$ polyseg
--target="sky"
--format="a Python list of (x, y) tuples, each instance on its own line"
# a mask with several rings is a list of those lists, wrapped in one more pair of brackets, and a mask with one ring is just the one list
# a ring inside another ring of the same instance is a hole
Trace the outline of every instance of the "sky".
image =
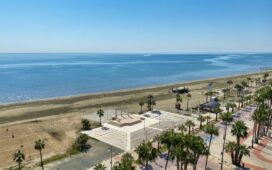
[(125, 52), (187, 52), (191, 53), (212, 52), (272, 52), (272, 0), (0, 0), (0, 53), (11, 52)]

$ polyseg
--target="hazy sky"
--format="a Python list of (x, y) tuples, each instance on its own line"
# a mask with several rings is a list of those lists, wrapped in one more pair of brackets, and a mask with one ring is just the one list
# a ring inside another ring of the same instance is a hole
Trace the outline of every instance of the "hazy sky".
[(0, 52), (261, 52), (272, 52), (272, 0), (0, 0)]

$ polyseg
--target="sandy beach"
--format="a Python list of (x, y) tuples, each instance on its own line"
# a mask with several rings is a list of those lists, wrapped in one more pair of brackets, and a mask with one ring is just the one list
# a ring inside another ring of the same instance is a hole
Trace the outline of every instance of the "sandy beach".
[[(186, 87), (190, 88), (192, 96), (192, 103), (196, 102), (201, 103), (199, 96), (204, 96), (201, 94), (207, 92), (207, 85), (209, 82), (213, 82), (213, 89), (222, 88), (226, 86), (226, 81), (231, 79), (235, 83), (244, 80), (248, 77), (254, 78), (264, 74), (271, 71), (263, 71), (261, 72), (253, 73), (241, 75), (231, 76), (202, 80), (172, 84), (157, 86), (134, 89), (117, 91), (102, 93), (98, 93), (75, 96), (70, 96), (58, 98), (20, 103), (16, 103), (10, 104), (0, 105), (0, 122), (1, 126), (14, 122), (20, 122), (31, 119), (45, 118), (51, 116), (63, 116), (72, 114), (76, 115), (89, 113), (96, 110), (98, 108), (105, 108), (109, 107), (117, 109), (122, 107), (122, 109), (132, 113), (137, 113), (139, 110), (138, 101), (144, 101), (147, 95), (152, 94), (158, 102), (163, 104), (157, 104), (157, 107), (161, 107), (165, 110), (172, 110), (173, 108), (164, 107), (164, 103), (167, 103), (173, 100), (174, 102), (174, 95), (169, 91), (175, 87)], [(171, 106), (174, 104), (173, 102)]]
[[(47, 145), (45, 152), (44, 157), (48, 158), (53, 155), (65, 153), (71, 146), (76, 137), (76, 132), (80, 129), (82, 116), (88, 114), (93, 114), (99, 109), (116, 109), (131, 113), (139, 113), (140, 110), (139, 101), (145, 101), (147, 95), (152, 94), (156, 100), (156, 104), (155, 108), (169, 112), (176, 113), (175, 104), (175, 94), (170, 92), (171, 88), (176, 87), (188, 87), (191, 91), (192, 98), (190, 100), (190, 106), (194, 106), (204, 101), (206, 96), (202, 95), (207, 91), (207, 86), (209, 82), (213, 82), (213, 90), (218, 90), (227, 87), (227, 80), (233, 80), (234, 84), (246, 79), (248, 77), (255, 78), (262, 77), (265, 72), (259, 72), (250, 74), (218, 78), (181, 83), (144, 88), (139, 89), (125, 90), (106, 93), (89, 94), (80, 96), (72, 96), (60, 98), (44, 100), (22, 103), (18, 103), (3, 105), (0, 106), (0, 136), (2, 136), (2, 140), (0, 140), (0, 167), (5, 167), (14, 164), (10, 156), (19, 146), (23, 145), (29, 156), (27, 160), (29, 162), (34, 161), (38, 158), (38, 154), (33, 148), (33, 144), (34, 140), (41, 138), (46, 139)], [(185, 109), (187, 101), (187, 96), (182, 96), (183, 101), (181, 107)], [(15, 138), (10, 137), (15, 134)], [(31, 138), (33, 141), (27, 139)]]

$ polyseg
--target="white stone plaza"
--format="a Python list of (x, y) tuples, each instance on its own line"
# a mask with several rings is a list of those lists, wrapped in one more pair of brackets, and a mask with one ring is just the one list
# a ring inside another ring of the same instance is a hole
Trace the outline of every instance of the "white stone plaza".
[(189, 119), (193, 120), (193, 118), (184, 116), (180, 114), (176, 114), (168, 112), (156, 110), (148, 112), (142, 115), (135, 115), (137, 114), (130, 115), (122, 113), (122, 114), (117, 116), (116, 112), (112, 111), (105, 111), (107, 117), (112, 117), (110, 116), (115, 115), (115, 120), (109, 120), (104, 118), (104, 122), (101, 127), (86, 131), (81, 132), (84, 133), (91, 137), (119, 148), (125, 151), (131, 151), (144, 140), (149, 140), (154, 138), (154, 136), (160, 133), (164, 130), (171, 128), (175, 128)]

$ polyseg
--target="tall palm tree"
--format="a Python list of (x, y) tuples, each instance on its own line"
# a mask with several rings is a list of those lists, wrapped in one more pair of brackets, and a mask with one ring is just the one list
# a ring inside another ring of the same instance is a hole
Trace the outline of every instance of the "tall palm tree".
[(133, 157), (130, 153), (126, 153), (122, 155), (121, 163), (118, 164), (120, 165), (113, 170), (134, 170), (135, 168), (133, 165), (134, 158)]
[(230, 103), (231, 112), (234, 112), (234, 109), (237, 107), (235, 103), (233, 102)]
[(227, 83), (229, 85), (228, 89), (229, 87), (229, 93), (231, 90), (231, 86), (234, 82), (232, 80), (228, 80)]
[(238, 145), (234, 142), (231, 141), (227, 143), (225, 148), (226, 150), (226, 152), (230, 152), (231, 156), (232, 164), (234, 164), (238, 166), (240, 166), (242, 158), (244, 157), (242, 156), (249, 156), (250, 154), (250, 152), (249, 147), (248, 147), (245, 145)]
[(99, 163), (95, 165), (94, 170), (106, 170), (106, 166), (103, 164)]
[(191, 163), (193, 164), (193, 170), (196, 170), (198, 161), (200, 156), (204, 155), (208, 155), (209, 153), (208, 148), (206, 144), (201, 137), (197, 136), (192, 136), (190, 140), (190, 150), (194, 153), (191, 155), (193, 155)]
[(185, 124), (188, 128), (188, 133), (191, 134), (191, 128), (195, 126), (194, 122), (190, 120), (187, 120), (185, 123)]
[(206, 117), (205, 115), (206, 124), (210, 124), (209, 123), (211, 119), (211, 118), (208, 114)]
[(206, 120), (204, 116), (200, 115), (197, 120), (200, 122), (200, 130), (202, 127), (202, 123)]
[(101, 119), (104, 115), (104, 111), (101, 109), (100, 108), (97, 112), (97, 114), (99, 117), (100, 121), (100, 125), (102, 125), (102, 123)]
[(19, 149), (13, 154), (13, 159), (18, 165), (18, 169), (21, 170), (21, 164), (23, 161), (24, 159), (25, 161), (25, 155), (23, 151)]
[(182, 134), (186, 131), (187, 131), (187, 129), (185, 125), (186, 124), (182, 124), (178, 126), (178, 130), (180, 130)]
[(191, 97), (192, 97), (190, 93), (188, 93), (187, 96), (187, 110), (189, 110), (189, 102)]
[(168, 163), (170, 157), (171, 151), (171, 149), (174, 145), (176, 137), (176, 134), (173, 129), (165, 131), (161, 134), (161, 143), (165, 145), (167, 149), (167, 157), (165, 166), (165, 170), (167, 169)]
[(217, 122), (218, 114), (219, 114), (223, 111), (218, 107), (214, 109), (214, 113), (216, 114), (216, 120)]
[(232, 164), (236, 163), (235, 162), (235, 152), (234, 152), (236, 148), (236, 143), (232, 141), (228, 142), (227, 141), (225, 148), (226, 152), (232, 153), (231, 154), (231, 156)]
[(236, 136), (236, 145), (237, 145), (235, 153), (235, 160), (238, 160), (239, 156), (239, 150), (238, 150), (240, 146), (240, 139), (246, 137), (247, 137), (248, 133), (248, 128), (243, 121), (238, 120), (238, 121), (235, 122), (232, 126), (232, 127), (231, 131), (232, 135)]
[(158, 134), (154, 137), (153, 141), (156, 142), (157, 142), (157, 150), (159, 154), (160, 152), (160, 144), (161, 138), (160, 134)]
[(249, 147), (248, 147), (245, 145), (240, 145), (239, 148), (239, 154), (237, 162), (237, 165), (240, 165), (241, 163), (241, 159), (242, 161), (243, 156), (250, 156), (250, 152)]
[(143, 110), (142, 109), (144, 105), (144, 103), (145, 102), (141, 101), (140, 100), (139, 105), (141, 108), (140, 114), (141, 113), (143, 113)]
[(153, 95), (148, 95), (147, 98), (147, 102), (146, 100), (147, 106), (149, 111), (152, 111), (153, 110), (153, 106), (157, 104), (156, 103)]
[[(175, 105), (178, 110), (180, 109), (180, 102), (182, 102), (182, 99), (179, 93), (177, 93), (176, 96), (176, 105)], [(177, 106), (178, 106), (178, 107), (177, 108)]]
[(44, 170), (44, 168), (42, 156), (42, 150), (44, 149), (45, 145), (45, 144), (44, 140), (38, 139), (40, 140), (35, 141), (35, 147), (34, 145), (35, 150), (38, 150), (40, 154), (40, 161), (42, 169), (43, 170)]
[(226, 103), (225, 107), (228, 113), (229, 111), (230, 113), (231, 104), (232, 103), (227, 102), (229, 103)]
[(152, 142), (148, 141), (146, 142), (144, 142), (139, 145), (136, 149), (137, 150), (135, 150), (138, 155), (138, 158), (141, 163), (145, 165), (145, 169), (148, 169), (148, 164), (151, 160), (151, 162), (155, 161), (158, 155), (158, 153), (156, 149), (152, 147)]
[(244, 86), (240, 85), (241, 84), (237, 84), (236, 83), (235, 88), (237, 91), (237, 97), (240, 97), (241, 93), (244, 89)]
[(223, 98), (225, 101), (226, 95), (229, 91), (229, 89), (224, 89), (222, 90), (223, 94)]
[(223, 169), (224, 154), (225, 144), (226, 139), (227, 129), (228, 124), (232, 122), (233, 120), (233, 118), (232, 113), (228, 112), (226, 113), (224, 113), (220, 115), (221, 120), (224, 122), (225, 126), (225, 130), (223, 140), (224, 138), (223, 145), (221, 159), (221, 170)]
[[(208, 152), (210, 152), (210, 148), (212, 139), (214, 135), (217, 136), (218, 136), (219, 132), (218, 133), (218, 128), (214, 126), (216, 125), (213, 124), (208, 124), (204, 126), (204, 132), (210, 135), (209, 145), (208, 148)], [(208, 154), (206, 157), (205, 168), (206, 170), (207, 168), (208, 158)]]
[(232, 127), (231, 131), (232, 135), (236, 136), (236, 141), (237, 145), (240, 145), (240, 139), (246, 137), (247, 137), (248, 133), (248, 128), (243, 121), (238, 120), (237, 121), (236, 120), (232, 126)]

